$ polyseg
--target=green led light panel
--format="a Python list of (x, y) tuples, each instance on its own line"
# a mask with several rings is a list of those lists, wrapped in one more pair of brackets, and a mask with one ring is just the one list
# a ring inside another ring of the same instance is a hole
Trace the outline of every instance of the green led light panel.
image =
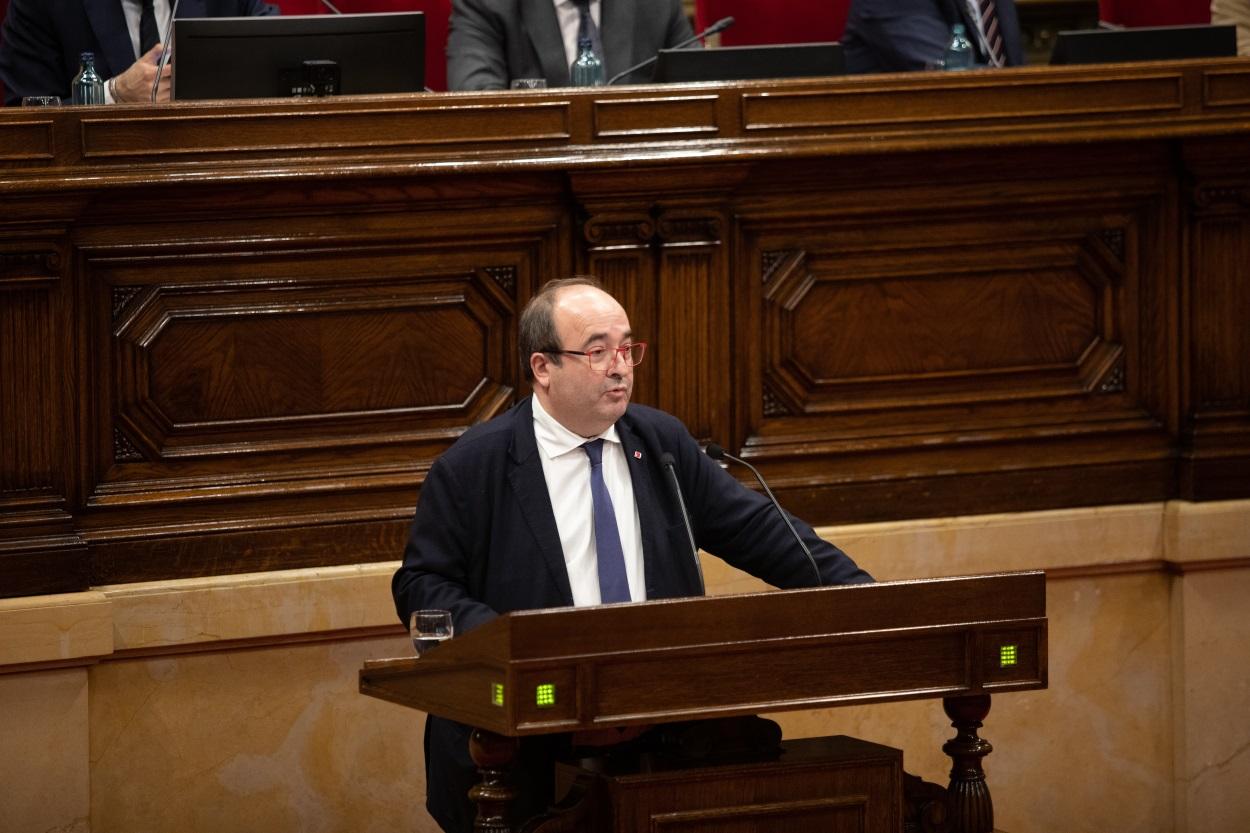
[(501, 683), (492, 683), (491, 700), (493, 705), (501, 707), (504, 705), (504, 685)]
[(999, 651), (1000, 667), (1016, 666), (1018, 662), (1018, 649), (1015, 644), (1000, 646)]
[(542, 708), (552, 708), (555, 704), (555, 688), (554, 684), (544, 683), (536, 686), (535, 693), (537, 707)]

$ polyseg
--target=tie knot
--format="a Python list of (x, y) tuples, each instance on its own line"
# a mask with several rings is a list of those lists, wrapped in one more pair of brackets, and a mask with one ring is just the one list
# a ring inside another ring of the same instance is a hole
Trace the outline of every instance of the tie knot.
[(604, 440), (601, 438), (585, 443), (582, 446), (590, 460), (591, 466), (597, 466), (601, 465), (602, 459), (602, 449)]

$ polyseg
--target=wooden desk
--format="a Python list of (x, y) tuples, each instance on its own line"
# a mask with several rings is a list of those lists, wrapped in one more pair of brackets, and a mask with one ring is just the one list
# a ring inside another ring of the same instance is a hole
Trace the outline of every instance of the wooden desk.
[[(482, 772), (477, 833), (505, 833), (506, 807), (514, 796), (504, 777), (518, 737), (877, 702), (940, 698), (957, 734), (942, 747), (954, 762), (937, 821), (951, 821), (950, 833), (991, 833), (992, 803), (981, 762), (992, 746), (977, 734), (989, 711), (991, 695), (1046, 688), (1048, 678), (1045, 576), (1037, 572), (967, 577), (510, 613), (446, 642), (419, 657), (366, 661), (359, 674), (361, 693), (477, 727), (469, 751)], [(561, 824), (552, 830), (657, 830), (657, 817), (682, 811), (692, 815), (671, 829), (713, 830), (716, 817), (752, 818), (757, 812), (772, 818), (772, 824), (743, 824), (742, 830), (804, 829), (819, 820), (823, 829), (898, 831), (903, 799), (898, 751), (878, 747), (840, 756), (846, 766), (874, 771), (856, 786), (793, 782), (798, 792), (750, 789), (776, 777), (783, 761), (753, 762), (746, 772), (696, 775), (693, 780), (718, 781), (720, 789), (678, 797), (672, 787), (641, 776), (637, 789), (623, 789), (637, 825)], [(846, 806), (814, 808), (812, 800), (835, 797), (830, 789), (858, 796)], [(845, 810), (853, 810), (850, 827), (833, 823)], [(753, 794), (752, 810), (732, 806)]]
[(654, 347), (638, 374), (637, 400), (677, 413), (695, 433), (755, 461), (790, 508), (817, 524), (1140, 501), (1245, 497), (1250, 491), (1250, 281), (1250, 62), (1234, 60), (672, 87), (91, 109), (6, 110), (0, 123), (0, 595), (68, 591), (96, 584), (397, 558), (424, 471), (468, 425), (496, 414), (526, 392), (514, 343), (518, 311), (545, 279), (581, 271), (600, 275)]

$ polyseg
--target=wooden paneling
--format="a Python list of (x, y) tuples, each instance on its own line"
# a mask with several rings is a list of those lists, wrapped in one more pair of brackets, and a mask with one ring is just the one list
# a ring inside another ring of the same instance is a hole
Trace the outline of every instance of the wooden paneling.
[(76, 346), (72, 325), (73, 297), (67, 286), (64, 241), (54, 232), (33, 229), (20, 236), (0, 236), (0, 411), (0, 596), (28, 593), (50, 593), (83, 588), (88, 576), (85, 548), (73, 525), (72, 471), (77, 447), (72, 405), (75, 394), (71, 382)]
[(695, 434), (755, 460), (788, 505), (814, 523), (1250, 494), (1250, 341), (1243, 323), (1250, 318), (1250, 70), (1242, 60), (731, 84), (254, 103), (192, 103), (163, 108), (6, 110), (0, 126), (0, 593), (14, 595), (100, 583), (397, 558), (425, 470), (460, 433), (527, 394), (515, 346), (516, 315), (545, 279), (577, 272), (596, 273), (629, 310), (634, 331), (654, 346), (638, 374), (636, 400), (677, 413)]
[[(967, 479), (1045, 465), (1048, 478), (1070, 481), (1070, 499), (1103, 501), (1076, 481), (1103, 476), (1090, 463), (1137, 465), (1154, 471), (1172, 455), (1168, 405), (1176, 396), (1166, 359), (1167, 325), (1176, 307), (1160, 276), (1175, 269), (1175, 243), (1161, 233), (1175, 208), (1162, 154), (1113, 148), (1089, 150), (1071, 176), (1038, 182), (1038, 165), (1062, 165), (1067, 152), (988, 153), (984, 170), (971, 169), (960, 157), (932, 156), (933, 168), (949, 175), (916, 182), (913, 169), (900, 170), (863, 160), (873, 191), (808, 196), (814, 185), (773, 178), (778, 195), (762, 193), (742, 206), (742, 248), (737, 264), (740, 292), (759, 365), (741, 380), (747, 401), (734, 442), (771, 469), (782, 487), (847, 489), (921, 476), (948, 478), (949, 488), (975, 493)], [(1152, 476), (1134, 499), (1165, 497), (1170, 484)], [(847, 510), (826, 509), (819, 515), (848, 521), (860, 518), (849, 495)], [(1122, 471), (1107, 468), (1107, 488), (1122, 488)], [(1044, 451), (1045, 463), (1020, 457), (1025, 445)], [(809, 463), (812, 454), (829, 455), (830, 465), (817, 471)], [(834, 190), (846, 177), (836, 171), (825, 186)]]
[(1250, 473), (1250, 344), (1250, 179), (1244, 163), (1250, 153), (1250, 140), (1243, 136), (1234, 141), (1193, 143), (1187, 150), (1186, 161), (1190, 178), (1188, 196), (1189, 263), (1181, 284), (1184, 314), (1181, 320), (1185, 387), (1182, 406), (1185, 420), (1182, 442), (1181, 493), (1190, 499), (1216, 499), (1242, 496)]

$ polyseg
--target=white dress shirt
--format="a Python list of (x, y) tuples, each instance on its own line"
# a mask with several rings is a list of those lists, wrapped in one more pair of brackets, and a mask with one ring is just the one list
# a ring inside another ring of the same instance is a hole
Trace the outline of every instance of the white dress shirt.
[[(142, 0), (121, 0), (123, 13), (125, 18), (128, 32), (136, 58), (141, 57), (140, 48), (140, 25), (142, 14)], [(153, 6), (160, 39), (164, 41), (169, 26), (171, 11), (171, 0), (154, 0)], [(117, 102), (113, 99), (111, 82), (105, 84), (105, 103), (110, 105)], [(115, 72), (113, 77), (119, 75), (130, 67), (123, 67)]]
[[(571, 0), (553, 0), (564, 44), (566, 56), (566, 66), (570, 66), (576, 60), (578, 52), (577, 38), (580, 26), (580, 15), (576, 4)], [(589, 5), (591, 16), (597, 28), (600, 26), (601, 17), (599, 0), (591, 0)]]
[[(142, 0), (121, 0), (128, 30), (136, 58), (140, 57), (140, 22), (142, 14)], [(169, 25), (171, 6), (170, 0), (154, 0), (154, 9), (159, 36), (163, 43)]]
[[(601, 603), (595, 544), (589, 458), (582, 446), (589, 439), (577, 435), (560, 424), (543, 409), (536, 395), (532, 399), (534, 429), (544, 475), (556, 521), (575, 606), (597, 605)], [(616, 428), (612, 426), (598, 437), (604, 438), (602, 462), (604, 480), (612, 500), (621, 541), (631, 599), (639, 602), (646, 599), (641, 530), (628, 462)]]

